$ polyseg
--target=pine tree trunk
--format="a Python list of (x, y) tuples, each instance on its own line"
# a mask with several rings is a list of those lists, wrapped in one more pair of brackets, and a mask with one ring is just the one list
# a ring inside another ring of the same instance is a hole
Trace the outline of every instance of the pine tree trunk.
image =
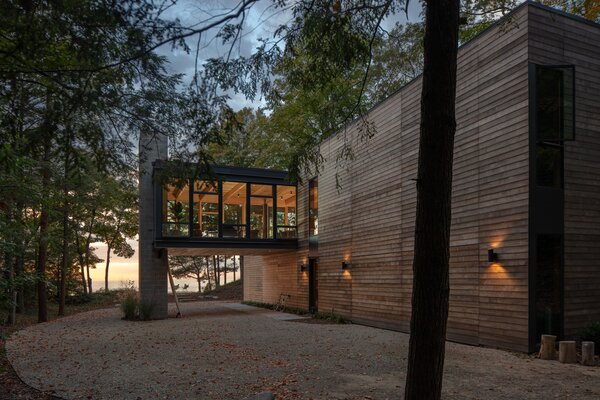
[(50, 148), (51, 142), (49, 136), (44, 139), (44, 153), (42, 171), (42, 191), (44, 199), (41, 208), (39, 226), (39, 236), (38, 255), (36, 269), (38, 280), (37, 285), (38, 307), (38, 322), (47, 322), (47, 305), (46, 282), (46, 269), (48, 242), (48, 235), (49, 217), (46, 203), (49, 194), (50, 176), (50, 172), (48, 164), (50, 161)]
[(233, 256), (233, 280), (235, 283), (236, 279), (236, 256)]
[(62, 255), (62, 259), (60, 271), (59, 288), (59, 305), (58, 316), (65, 316), (66, 286), (66, 280), (68, 261), (68, 240), (69, 236), (68, 227), (68, 210), (69, 206), (68, 201), (68, 188), (67, 181), (68, 177), (69, 155), (68, 151), (65, 151), (64, 171), (63, 196), (64, 196), (63, 203), (63, 222)]
[(105, 291), (107, 294), (109, 289), (108, 286), (109, 268), (111, 253), (111, 246), (110, 243), (107, 247), (106, 263), (105, 268)]
[(421, 122), (417, 188), (417, 212), (415, 228), (415, 246), (414, 251), (411, 332), (405, 393), (405, 400), (441, 399), (449, 293), (449, 241), (451, 217), (451, 195), (454, 136), (456, 128), (455, 113), (456, 75), (459, 14), (459, 0), (432, 1), (428, 0), (426, 8), (424, 55), (424, 69), (422, 77)]

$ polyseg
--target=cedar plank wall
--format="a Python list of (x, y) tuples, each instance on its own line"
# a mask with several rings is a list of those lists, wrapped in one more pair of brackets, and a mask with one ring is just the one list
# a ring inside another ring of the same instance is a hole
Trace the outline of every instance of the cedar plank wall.
[(564, 280), (564, 315), (565, 335), (573, 337), (581, 327), (588, 322), (600, 320), (600, 171), (598, 163), (600, 159), (600, 26), (580, 22), (537, 7), (529, 7), (529, 17), (531, 30), (529, 45), (530, 62), (539, 64), (560, 65), (575, 65), (576, 89), (575, 111), (576, 123), (575, 141), (566, 143), (564, 155), (565, 206), (564, 227), (565, 231)]
[[(450, 277), (451, 287), (448, 338), (461, 342), (527, 350), (528, 294), (528, 172), (527, 7), (521, 6), (508, 24), (492, 28), (459, 50), (457, 101), (457, 128), (455, 155)], [(413, 242), (416, 199), (415, 177), (417, 167), (421, 80), (417, 79), (369, 112), (368, 120), (376, 124), (377, 132), (370, 140), (361, 140), (358, 121), (322, 144), (321, 151), (326, 160), (319, 178), (319, 311), (339, 314), (361, 323), (408, 331), (411, 306)], [(307, 284), (296, 264), (307, 258), (306, 182), (299, 186), (298, 203), (300, 248), (294, 261), (290, 259), (287, 267), (278, 263), (279, 278), (268, 281), (277, 286), (267, 291), (267, 274), (262, 270), (263, 285), (260, 293), (249, 293), (250, 282), (244, 282), (247, 299), (272, 302), (281, 291), (297, 288), (291, 300), (304, 301), (298, 306), (307, 307)], [(251, 274), (250, 269), (269, 268), (278, 262), (268, 255), (261, 259), (247, 257), (245, 278)], [(335, 162), (346, 139), (354, 151), (354, 160), (346, 163)], [(498, 247), (500, 264), (491, 266), (487, 262), (487, 250), (492, 244)], [(353, 264), (350, 273), (342, 274), (341, 261), (346, 258)], [(283, 273), (291, 281), (284, 284)]]

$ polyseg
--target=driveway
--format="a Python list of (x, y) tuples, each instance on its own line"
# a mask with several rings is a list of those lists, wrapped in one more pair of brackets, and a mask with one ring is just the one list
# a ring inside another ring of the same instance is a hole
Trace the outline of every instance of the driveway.
[[(117, 308), (93, 311), (30, 327), (16, 333), (6, 344), (8, 357), (20, 378), (30, 386), (69, 399), (241, 399), (257, 392), (270, 391), (285, 399), (402, 399), (408, 349), (408, 334), (355, 325), (323, 324), (306, 323), (294, 316), (234, 303), (218, 302), (182, 303), (183, 318), (144, 322), (123, 321)], [(539, 360), (505, 351), (447, 343), (444, 384), (444, 399), (600, 399), (600, 367), (586, 367)]]

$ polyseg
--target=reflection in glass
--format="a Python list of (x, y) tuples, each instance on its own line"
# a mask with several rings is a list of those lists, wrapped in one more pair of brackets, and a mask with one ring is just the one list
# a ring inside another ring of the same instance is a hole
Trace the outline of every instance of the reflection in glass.
[(309, 236), (318, 236), (318, 178), (314, 178), (309, 183)]
[(163, 227), (162, 232), (163, 236), (171, 236), (180, 237), (189, 235), (189, 211), (189, 189), (187, 184), (181, 187), (173, 185), (168, 185), (163, 189), (162, 216)]
[(218, 191), (218, 182), (214, 181), (215, 182), (211, 181), (201, 180), (203, 181), (195, 181), (194, 184), (194, 191), (196, 192), (213, 193), (217, 193)]
[(574, 114), (573, 67), (552, 67), (538, 66), (536, 71), (536, 88), (537, 102), (536, 106), (537, 132), (537, 140), (572, 140), (574, 137)]
[(238, 182), (223, 182), (223, 206), (222, 210), (223, 216), (223, 237), (229, 237), (242, 238), (246, 236), (246, 210), (247, 184)]
[(250, 238), (257, 239), (273, 239), (273, 199), (271, 198), (251, 197), (250, 214)]
[(214, 194), (193, 194), (193, 201), (194, 210), (193, 221), (193, 235), (200, 237), (218, 237), (218, 195)]
[(277, 227), (278, 225), (277, 234), (278, 232), (277, 238), (285, 238), (287, 239), (296, 237), (296, 186), (291, 186), (277, 185)]

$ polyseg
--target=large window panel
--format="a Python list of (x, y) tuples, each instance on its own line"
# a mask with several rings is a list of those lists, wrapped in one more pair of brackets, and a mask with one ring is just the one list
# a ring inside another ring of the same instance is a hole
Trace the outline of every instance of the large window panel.
[(277, 238), (287, 239), (296, 238), (296, 226), (297, 222), (296, 211), (296, 187), (292, 186), (278, 185), (276, 194), (277, 196)]
[(537, 66), (536, 71), (536, 105), (535, 109), (537, 124), (537, 140), (548, 141), (574, 140), (574, 71), (573, 67), (563, 67)]
[(242, 238), (246, 237), (246, 214), (247, 184), (239, 182), (223, 182), (222, 196), (223, 196), (222, 220), (223, 226), (223, 237), (232, 238)]
[(163, 189), (162, 216), (162, 232), (163, 236), (176, 237), (182, 237), (189, 236), (190, 215), (189, 200), (189, 189), (188, 185), (180, 186), (172, 185), (168, 185)]
[(194, 194), (193, 197), (194, 210), (193, 223), (193, 236), (200, 237), (218, 237), (219, 208), (218, 195), (216, 194)]
[(251, 197), (250, 204), (250, 239), (273, 239), (273, 198)]

